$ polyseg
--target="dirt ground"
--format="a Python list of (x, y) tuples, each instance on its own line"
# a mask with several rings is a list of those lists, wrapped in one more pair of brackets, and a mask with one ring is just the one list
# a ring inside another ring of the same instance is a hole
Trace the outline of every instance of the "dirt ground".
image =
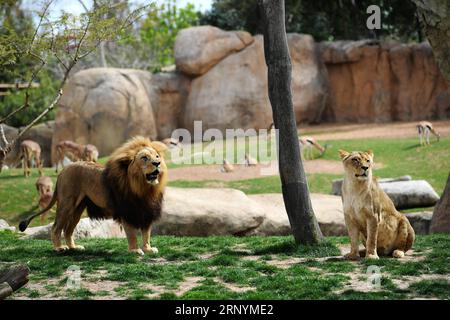
[[(396, 123), (350, 124), (327, 124), (301, 127), (299, 130), (300, 135), (304, 133), (321, 141), (328, 140), (343, 140), (352, 139), (377, 138), (387, 138), (385, 139), (400, 138), (417, 137), (417, 131), (416, 126), (417, 122), (394, 122)], [(450, 136), (450, 120), (443, 121), (432, 121), (434, 128), (440, 133), (442, 137), (446, 137)]]
[[(388, 139), (397, 138), (410, 138), (417, 137), (416, 122), (397, 122), (399, 123), (376, 124), (329, 124), (301, 127), (298, 132), (313, 137), (320, 141), (355, 139), (384, 138)], [(179, 168), (170, 169), (170, 180), (174, 181), (178, 180), (195, 181), (209, 180), (228, 181), (242, 180), (262, 177), (268, 174), (263, 174), (261, 170), (269, 165), (267, 163), (252, 167), (246, 167), (242, 165), (234, 165), (234, 172), (226, 173), (220, 171), (221, 165), (201, 165)], [(343, 170), (341, 162), (321, 159), (303, 161), (306, 173), (319, 173), (342, 174)], [(450, 120), (444, 121), (433, 121), (433, 125), (442, 137), (450, 136)], [(270, 175), (277, 175), (277, 171)], [(382, 163), (377, 165), (382, 168)]]
[[(220, 172), (222, 165), (198, 165), (194, 166), (170, 169), (170, 181), (182, 180), (193, 181), (213, 180), (224, 181), (233, 181), (257, 178), (269, 175), (275, 175), (279, 174), (275, 171), (268, 175), (264, 170), (264, 168), (268, 168), (268, 163), (264, 163), (256, 166), (246, 167), (243, 165), (234, 165), (234, 172)], [(324, 173), (339, 174), (343, 173), (343, 168), (341, 162), (330, 160), (317, 159), (304, 161), (305, 171), (308, 173)]]

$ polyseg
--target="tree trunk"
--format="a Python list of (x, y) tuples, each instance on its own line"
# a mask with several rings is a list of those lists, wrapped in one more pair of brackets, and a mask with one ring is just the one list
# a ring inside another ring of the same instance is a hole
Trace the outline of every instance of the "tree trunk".
[(430, 233), (450, 233), (450, 173), (449, 173), (447, 182), (443, 193), (440, 199), (434, 208), (430, 228)]
[(25, 285), (28, 281), (29, 268), (26, 266), (21, 264), (7, 263), (0, 263), (0, 300), (1, 300), (12, 294), (12, 293), (20, 288)]
[(264, 33), (264, 48), (265, 58), (268, 69), (268, 76), (269, 98), (271, 103), (275, 128), (279, 130), (279, 141), (277, 146), (279, 157), (279, 168), (284, 202), (294, 237), (297, 244), (315, 244), (320, 242), (323, 237), (314, 214), (309, 194), (307, 181), (300, 155), (300, 151), (295, 117), (293, 109), (291, 86), (291, 80), (292, 66), (286, 37), (284, 0), (257, 0), (261, 14)]
[(426, 36), (433, 50), (434, 55), (441, 71), (443, 75), (446, 79), (449, 86), (450, 86), (450, 0), (413, 0), (417, 7), (417, 12)]

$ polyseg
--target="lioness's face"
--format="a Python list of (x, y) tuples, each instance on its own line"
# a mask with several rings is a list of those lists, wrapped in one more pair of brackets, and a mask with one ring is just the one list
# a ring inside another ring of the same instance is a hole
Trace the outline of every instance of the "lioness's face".
[(160, 154), (154, 149), (150, 147), (146, 147), (138, 152), (135, 159), (136, 163), (141, 167), (143, 174), (147, 183), (152, 185), (156, 185), (160, 182), (158, 178), (163, 169), (161, 165), (163, 160)]
[(371, 172), (373, 164), (373, 154), (371, 151), (363, 152), (358, 151), (348, 152), (340, 149), (339, 153), (344, 165), (345, 171), (353, 176), (358, 180), (367, 180), (371, 176)]

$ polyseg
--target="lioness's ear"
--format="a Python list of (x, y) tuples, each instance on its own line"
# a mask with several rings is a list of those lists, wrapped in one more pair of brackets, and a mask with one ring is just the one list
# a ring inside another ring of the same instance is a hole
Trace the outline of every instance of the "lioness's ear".
[(346, 151), (341, 149), (341, 150), (338, 151), (341, 158), (343, 161), (348, 155), (349, 157), (350, 153)]
[(167, 145), (159, 141), (153, 141), (152, 140), (151, 145), (158, 153), (163, 154), (166, 152), (168, 148)]
[(369, 149), (369, 150), (366, 151), (366, 152), (373, 160), (374, 155), (373, 151)]

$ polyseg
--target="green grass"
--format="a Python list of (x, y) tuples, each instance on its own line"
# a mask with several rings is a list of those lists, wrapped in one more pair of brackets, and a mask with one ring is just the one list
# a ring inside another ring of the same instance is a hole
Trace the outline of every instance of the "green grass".
[[(449, 282), (442, 279), (416, 281), (405, 290), (398, 289), (392, 280), (412, 275), (433, 274), (449, 279), (450, 271), (448, 266), (450, 235), (419, 236), (415, 248), (425, 255), (424, 260), (407, 262), (388, 258), (372, 261), (349, 262), (336, 258), (325, 262), (316, 259), (323, 257), (337, 256), (341, 254), (337, 246), (349, 243), (347, 238), (331, 237), (319, 246), (295, 246), (292, 237), (210, 237), (206, 238), (188, 237), (155, 236), (152, 243), (161, 250), (157, 256), (147, 255), (143, 257), (128, 253), (126, 239), (85, 239), (78, 242), (87, 248), (84, 252), (54, 253), (48, 240), (20, 240), (17, 235), (10, 232), (0, 232), (0, 261), (26, 263), (31, 270), (30, 279), (33, 289), (24, 288), (19, 292), (29, 298), (45, 296), (74, 299), (95, 299), (111, 295), (131, 299), (147, 299), (154, 291), (151, 286), (157, 286), (162, 292), (154, 298), (163, 299), (408, 299), (414, 297), (449, 299)], [(351, 282), (350, 272), (358, 272), (363, 280), (366, 276), (367, 266), (376, 264), (382, 267), (382, 284), (380, 289), (364, 292), (345, 289)], [(67, 268), (75, 265), (81, 269), (82, 286), (78, 289), (66, 290)], [(103, 281), (117, 282), (117, 287), (111, 291), (105, 288), (94, 291), (84, 287), (82, 283), (97, 281), (100, 287)], [(199, 277), (201, 281), (181, 295), (176, 295), (178, 286), (188, 277)], [(283, 260), (293, 258), (304, 258), (282, 269), (269, 263), (271, 259)], [(228, 285), (247, 288), (241, 292), (231, 290)], [(165, 263), (156, 263), (162, 259)]]
[[(442, 192), (449, 172), (450, 154), (450, 138), (444, 138), (438, 143), (434, 143), (430, 146), (424, 147), (419, 146), (416, 139), (392, 139), (388, 140), (374, 139), (334, 141), (321, 141), (322, 144), (330, 144), (329, 148), (322, 159), (339, 161), (338, 149), (355, 150), (362, 150), (373, 149), (375, 156), (375, 162), (382, 164), (382, 168), (375, 170), (374, 175), (381, 177), (396, 177), (404, 175), (411, 175), (413, 179), (423, 179), (428, 181), (440, 196)], [(31, 178), (24, 178), (21, 169), (3, 171), (0, 175), (0, 218), (5, 219), (12, 224), (17, 224), (21, 219), (37, 209), (38, 196), (34, 184), (38, 176), (34, 169)], [(196, 181), (169, 181), (169, 186), (184, 187), (221, 187), (236, 188), (248, 194), (269, 193), (281, 193), (281, 184), (278, 176), (268, 176), (259, 178), (236, 181), (216, 181), (212, 180)], [(332, 180), (342, 177), (342, 174), (310, 174), (307, 176), (310, 191), (320, 193), (330, 193)], [(53, 169), (45, 169), (45, 174), (56, 180), (56, 175)], [(241, 143), (234, 148), (241, 151), (248, 150), (248, 145)], [(39, 219), (34, 219), (32, 226), (40, 225)], [(169, 169), (185, 165), (169, 164)], [(54, 220), (51, 213), (46, 221), (50, 222)], [(108, 157), (100, 158), (100, 163), (105, 163)], [(407, 210), (408, 212), (420, 210), (416, 209)], [(208, 146), (204, 142), (202, 146)]]
[[(321, 143), (331, 145), (322, 159), (340, 161), (338, 154), (338, 149), (355, 150), (363, 150), (372, 149), (375, 154), (375, 163), (382, 164), (382, 168), (375, 170), (373, 174), (382, 178), (409, 175), (414, 179), (423, 179), (429, 182), (438, 194), (442, 194), (450, 169), (450, 139), (446, 138), (427, 147), (420, 147), (415, 139), (387, 140), (370, 139), (362, 140), (328, 141), (321, 141)], [(225, 187), (238, 189), (248, 194), (271, 193), (281, 193), (281, 184), (278, 175), (259, 178), (235, 181), (216, 181), (212, 180), (196, 181), (179, 181), (169, 182), (169, 185), (180, 187)], [(342, 178), (342, 174), (308, 174), (307, 177), (310, 191), (318, 193), (330, 193), (332, 180)], [(417, 209), (411, 209), (406, 212), (417, 211)]]

